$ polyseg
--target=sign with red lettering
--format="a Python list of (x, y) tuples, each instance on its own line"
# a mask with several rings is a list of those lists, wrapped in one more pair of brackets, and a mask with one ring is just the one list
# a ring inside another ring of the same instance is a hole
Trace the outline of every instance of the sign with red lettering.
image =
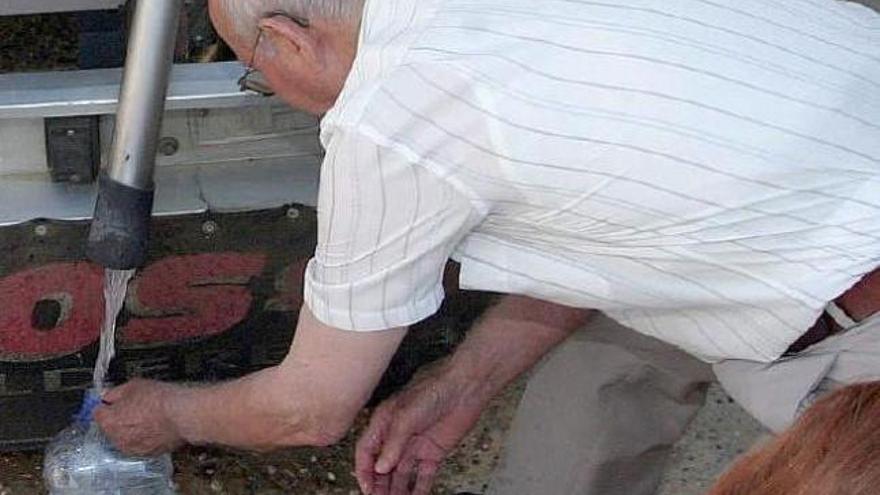
[[(155, 218), (151, 229), (150, 262), (133, 278), (119, 322), (117, 356), (111, 365), (110, 379), (119, 383), (135, 376), (167, 380), (226, 380), (278, 363), (287, 355), (301, 302), (303, 273), (316, 244), (317, 218), (314, 209), (294, 205), (265, 211)], [(84, 248), (88, 232), (88, 222), (41, 222), (0, 228), (0, 449), (38, 446), (62, 428), (79, 405), (82, 390), (89, 387), (103, 315), (103, 269), (85, 261)], [(461, 337), (451, 326), (476, 317), (480, 305), (470, 298), (460, 298), (446, 307), (452, 310), (423, 324), (407, 338), (382, 386), (385, 390), (404, 382), (418, 364), (445, 354)], [(45, 226), (42, 234), (34, 235), (36, 226)], [(213, 222), (212, 229), (203, 229), (206, 221)]]
[[(244, 320), (250, 311), (253, 298), (248, 284), (264, 270), (267, 255), (256, 253), (206, 253), (165, 258), (146, 267), (131, 283), (126, 303), (128, 319), (119, 329), (122, 345), (139, 346), (165, 344), (223, 333)], [(79, 351), (97, 340), (103, 316), (103, 272), (101, 267), (85, 262), (51, 264), (12, 274), (0, 279), (0, 355), (0, 359), (8, 361), (30, 361), (50, 359)], [(278, 276), (285, 280), (277, 286), (286, 287), (295, 282), (287, 280), (289, 271), (285, 270)], [(285, 300), (295, 297), (289, 294)]]

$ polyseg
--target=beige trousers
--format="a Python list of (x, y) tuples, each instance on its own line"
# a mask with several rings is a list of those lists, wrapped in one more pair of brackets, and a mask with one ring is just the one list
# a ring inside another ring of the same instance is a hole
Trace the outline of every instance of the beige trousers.
[(708, 384), (717, 379), (732, 397), (768, 428), (777, 431), (787, 427), (818, 395), (846, 384), (880, 379), (880, 313), (840, 335), (828, 339), (796, 355), (770, 364), (731, 360), (710, 366), (654, 338), (643, 336), (600, 315), (550, 354), (531, 377), (515, 418), (499, 466), (491, 481), (488, 495), (654, 495), (673, 447), (702, 405)]
[(507, 440), (504, 454), (490, 484), (489, 495), (651, 495), (656, 490), (672, 448), (703, 403), (706, 389), (713, 377), (711, 367), (670, 346), (619, 325), (601, 315), (561, 345), (538, 367), (528, 384)]

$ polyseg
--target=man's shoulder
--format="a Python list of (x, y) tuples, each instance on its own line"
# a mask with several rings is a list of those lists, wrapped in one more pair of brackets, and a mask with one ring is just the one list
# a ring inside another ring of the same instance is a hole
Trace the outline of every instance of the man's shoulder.
[(468, 108), (475, 111), (483, 92), (479, 90), (480, 82), (469, 75), (463, 67), (453, 63), (429, 61), (414, 61), (398, 65), (364, 80), (354, 73), (333, 108), (322, 118), (322, 133), (325, 134), (339, 128), (353, 129), (363, 133), (366, 128), (385, 136), (404, 136), (414, 132), (421, 135), (431, 127), (436, 128), (440, 123), (437, 118), (448, 113), (454, 102), (469, 101), (474, 103), (469, 107), (457, 109), (456, 119), (443, 125), (457, 127), (467, 125), (472, 127), (473, 119), (480, 116), (479, 112), (469, 112)]

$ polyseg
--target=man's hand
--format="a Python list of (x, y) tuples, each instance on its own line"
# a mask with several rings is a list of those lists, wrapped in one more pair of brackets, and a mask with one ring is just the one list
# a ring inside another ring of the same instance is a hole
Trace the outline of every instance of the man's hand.
[(105, 405), (97, 409), (95, 418), (101, 428), (116, 448), (127, 454), (151, 456), (169, 452), (182, 445), (183, 441), (168, 413), (167, 403), (171, 400), (176, 387), (165, 383), (142, 380), (134, 380), (126, 384), (108, 391), (103, 398)]
[(372, 495), (428, 495), (442, 461), (474, 425), (488, 401), (509, 383), (540, 360), (545, 354), (586, 322), (592, 313), (588, 310), (567, 307), (522, 296), (507, 296), (498, 304), (488, 310), (453, 356), (423, 373), (401, 393), (382, 404), (374, 413), (370, 425), (358, 443), (356, 455), (356, 475), (363, 491)]
[(363, 492), (372, 495), (428, 495), (441, 463), (475, 424), (491, 395), (482, 390), (482, 384), (468, 383), (466, 378), (455, 373), (447, 360), (423, 372), (404, 390), (379, 406), (374, 413), (368, 428), (361, 437), (356, 448), (356, 476)]

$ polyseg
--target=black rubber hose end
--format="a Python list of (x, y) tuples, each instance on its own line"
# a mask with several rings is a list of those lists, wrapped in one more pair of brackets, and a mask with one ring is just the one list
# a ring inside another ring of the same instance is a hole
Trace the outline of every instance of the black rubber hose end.
[(99, 178), (98, 194), (86, 252), (89, 259), (107, 268), (122, 270), (134, 269), (140, 267), (146, 262), (154, 194), (154, 190), (143, 190), (124, 185), (109, 178), (106, 173), (102, 173)]

